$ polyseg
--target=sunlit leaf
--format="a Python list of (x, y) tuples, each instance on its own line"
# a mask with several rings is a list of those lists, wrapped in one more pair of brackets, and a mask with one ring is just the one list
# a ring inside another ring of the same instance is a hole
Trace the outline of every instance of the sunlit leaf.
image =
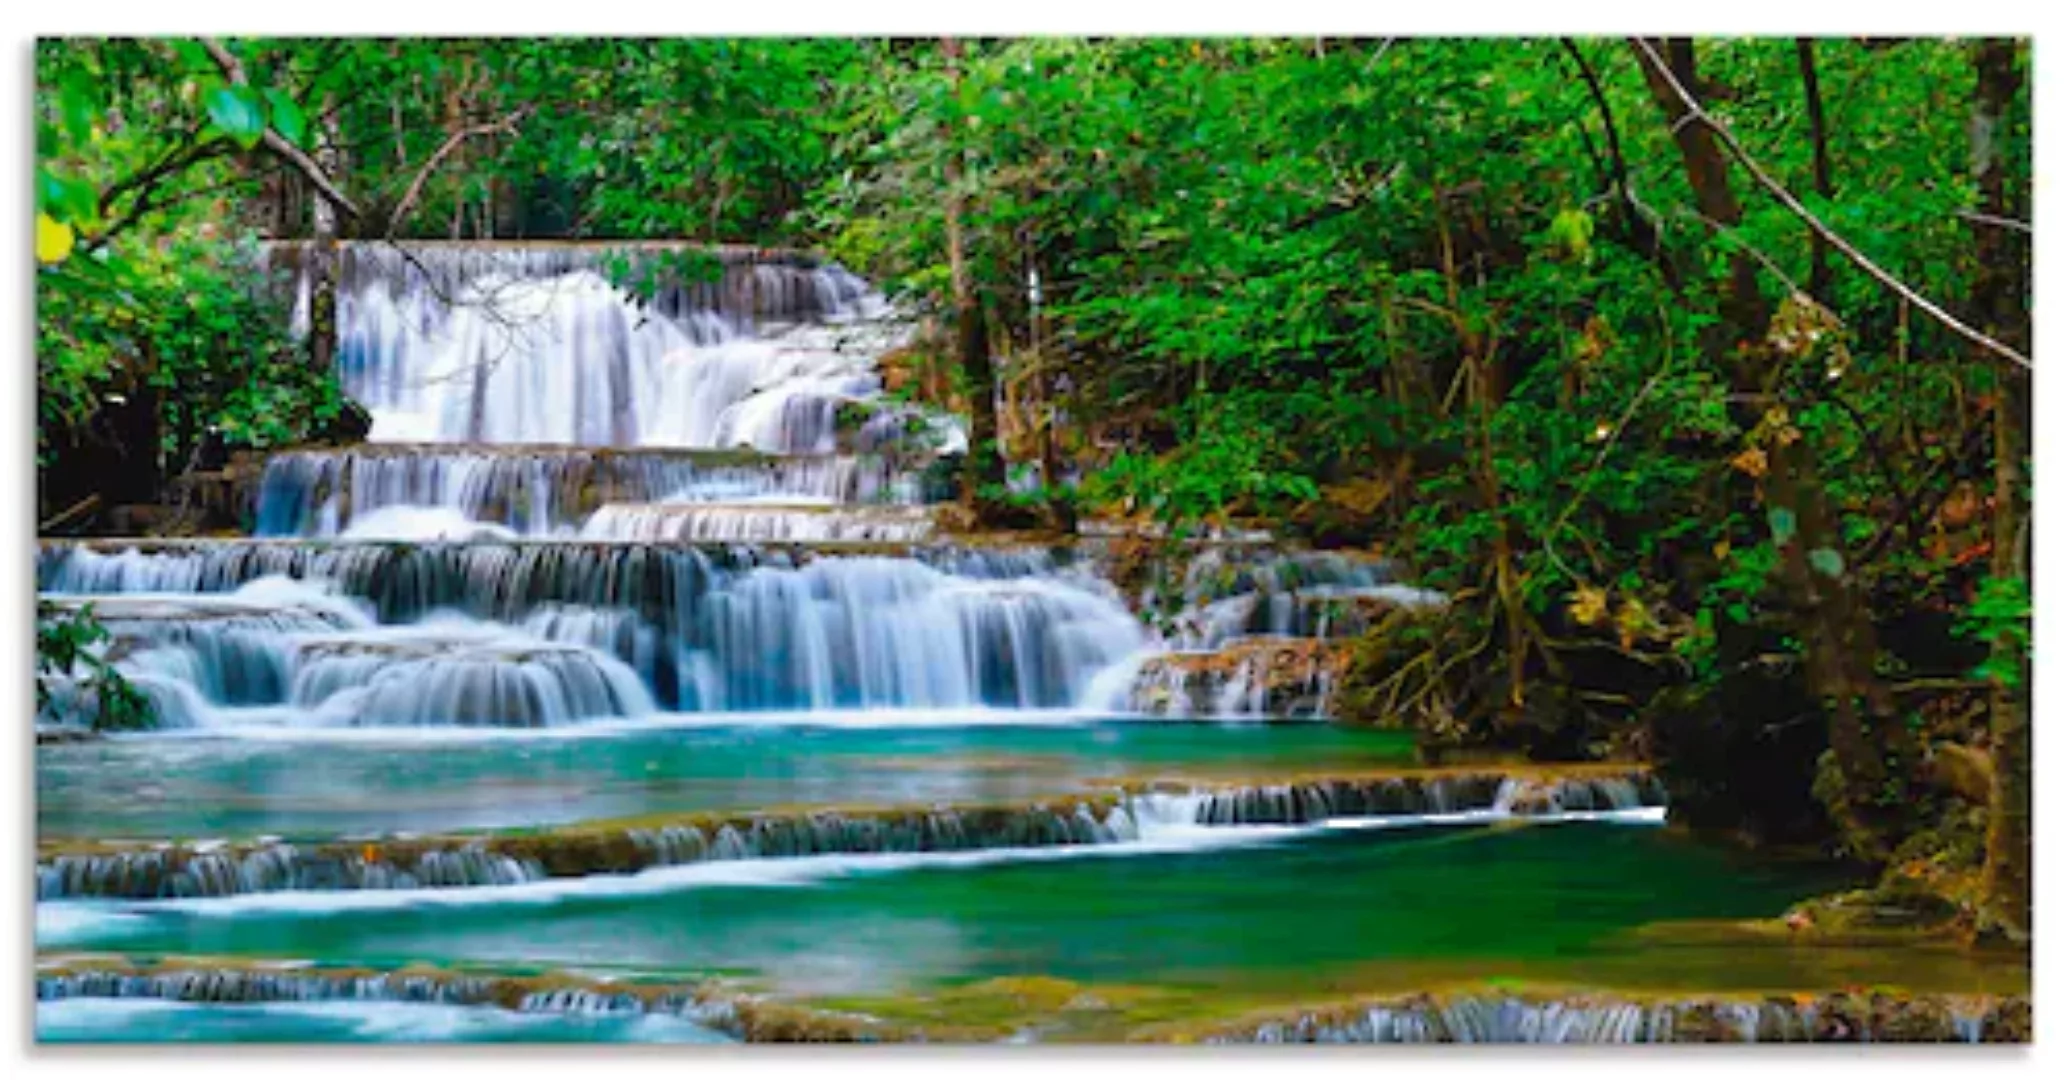
[(269, 108), (269, 116), (272, 127), (290, 142), (298, 146), (304, 145), (307, 132), (307, 119), (301, 107), (285, 92), (276, 88), (265, 91), (265, 100)]
[(211, 120), (217, 128), (246, 149), (254, 148), (263, 138), (265, 127), (264, 105), (259, 95), (249, 87), (218, 85), (204, 94), (204, 103)]
[(72, 253), (75, 242), (75, 233), (70, 225), (55, 220), (46, 214), (39, 213), (36, 218), (35, 245), (36, 256), (39, 263), (50, 266), (63, 261)]

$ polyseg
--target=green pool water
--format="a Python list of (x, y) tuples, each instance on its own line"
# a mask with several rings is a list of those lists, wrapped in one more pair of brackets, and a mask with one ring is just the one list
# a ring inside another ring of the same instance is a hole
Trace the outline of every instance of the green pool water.
[(920, 993), (978, 979), (1037, 975), (1083, 982), (1187, 987), (1205, 992), (1319, 995), (1470, 980), (1567, 980), (1605, 986), (1777, 990), (1880, 984), (1965, 993), (2023, 985), (2024, 972), (1957, 955), (1698, 942), (1633, 932), (1658, 921), (1766, 918), (1807, 895), (1847, 884), (1828, 869), (1752, 861), (1642, 826), (1542, 825), (1524, 827), (1303, 833), (1295, 839), (1211, 851), (1078, 857), (943, 867), (909, 859), (890, 872), (784, 878), (764, 885), (706, 884), (624, 896), (627, 879), (592, 878), (571, 893), (521, 902), (478, 890), (461, 904), (357, 910), (328, 897), (293, 897), (302, 909), (66, 905), (71, 930), (39, 946), (121, 951), (140, 957), (181, 954), (337, 960), (378, 967), (421, 961), (503, 968), (612, 970), (678, 977), (730, 975), (781, 993), (804, 996)]
[(409, 733), (345, 739), (154, 737), (38, 747), (36, 768), (38, 831), (43, 838), (248, 836), (262, 834), (316, 838), (379, 832), (544, 826), (591, 819), (666, 813), (800, 806), (1012, 801), (1065, 794), (1081, 786), (1128, 777), (1219, 778), (1404, 765), (1414, 758), (1408, 736), (1319, 725), (1122, 722), (955, 725), (885, 723), (855, 728), (771, 723), (715, 727), (633, 728), (568, 736), (411, 737)]

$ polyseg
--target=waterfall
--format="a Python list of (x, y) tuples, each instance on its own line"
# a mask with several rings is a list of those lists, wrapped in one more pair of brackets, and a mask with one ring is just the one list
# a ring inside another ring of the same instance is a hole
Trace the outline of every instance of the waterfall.
[(1878, 993), (1863, 999), (1837, 993), (1808, 1001), (1786, 998), (1755, 1000), (1710, 999), (1646, 1002), (1595, 995), (1574, 998), (1528, 999), (1507, 995), (1463, 996), (1444, 1001), (1423, 997), (1218, 1030), (1202, 1041), (1213, 1043), (1504, 1043), (1559, 1044), (1702, 1043), (2023, 1042), (2030, 1030), (2030, 1004), (2017, 999), (1971, 1001), (1954, 998), (1892, 996)]
[[(716, 281), (694, 281), (666, 270), (658, 250), (575, 244), (548, 249), (486, 245), (415, 243), (402, 245), (346, 244), (340, 255), (337, 314), (339, 369), (345, 390), (372, 413), (374, 442), (548, 444), (591, 446), (750, 447), (770, 453), (829, 453), (834, 449), (836, 412), (842, 404), (872, 398), (881, 387), (873, 359), (905, 340), (885, 301), (838, 265), (719, 252)], [(645, 304), (607, 276), (615, 263), (663, 273), (666, 284)]]
[[(2032, 1007), (2028, 996), (1960, 996), (1876, 991), (1811, 997), (1685, 997), (1673, 1000), (1640, 1000), (1602, 994), (1528, 997), (1490, 993), (1393, 999), (1213, 1028), (1197, 1041), (1213, 1044), (1414, 1043), (1862, 1043), (1866, 1042), (2019, 1043), (2031, 1041)], [(526, 976), (407, 971), (377, 972), (260, 969), (167, 963), (148, 970), (131, 966), (56, 968), (36, 972), (36, 1000), (151, 999), (230, 1006), (275, 1002), (378, 1001), (513, 1008), (520, 1012), (676, 1015), (749, 1041), (917, 1039), (921, 1033), (882, 1025), (863, 1016), (768, 1010), (763, 1002), (710, 984), (614, 983), (572, 973)]]
[(709, 649), (723, 673), (723, 699), (731, 709), (989, 705), (1024, 708), (1069, 706), (1094, 673), (1131, 653), (1140, 642), (1141, 628), (1118, 602), (1071, 581), (1040, 577), (983, 580), (951, 575), (906, 558), (863, 557), (817, 560), (793, 571), (759, 567), (710, 594), (710, 602), (686, 631), (691, 641)]
[(615, 451), (544, 447), (511, 448), (367, 445), (347, 450), (286, 452), (268, 458), (257, 496), (257, 535), (282, 537), (339, 535), (372, 511), (392, 507), (441, 507), (465, 520), (499, 525), (522, 535), (544, 536), (575, 532), (600, 505), (618, 502), (731, 502), (773, 499), (834, 504), (910, 504), (919, 501), (918, 479), (880, 456), (766, 457), (654, 450)]
[[(1327, 640), (1358, 633), (1381, 609), (1436, 601), (1392, 581), (1384, 562), (1332, 553), (1277, 554), (1253, 545), (1212, 546), (1184, 570), (1185, 613), (1160, 633), (1144, 626), (1094, 570), (1038, 548), (996, 550), (941, 543), (920, 480), (927, 457), (960, 447), (954, 423), (884, 396), (875, 362), (909, 335), (883, 298), (841, 267), (801, 255), (719, 248), (694, 271), (685, 245), (348, 244), (338, 261), (338, 367), (345, 389), (373, 415), (370, 442), (271, 454), (258, 481), (255, 538), (121, 544), (45, 544), (38, 557), (38, 589), (59, 601), (96, 600), (116, 637), (108, 658), (151, 699), (159, 727), (548, 727), (676, 712), (743, 714), (824, 710), (1111, 709), (1152, 649), (1210, 650), (1270, 637)], [(1310, 656), (1290, 682), (1286, 664), (1261, 655), (1218, 675), (1160, 673), (1169, 714), (1325, 715), (1331, 662)], [(277, 578), (324, 599), (248, 593), (253, 583)], [(618, 283), (648, 272), (659, 285), (643, 301)], [(92, 703), (73, 692), (53, 714), (90, 716)], [(275, 258), (299, 261), (302, 248), (276, 244)]]
[(1665, 790), (1647, 773), (1525, 779), (1497, 774), (1336, 780), (1109, 795), (1027, 805), (685, 816), (677, 820), (607, 828), (591, 825), (488, 837), (405, 837), (302, 845), (273, 841), (130, 847), (104, 844), (83, 852), (60, 851), (38, 859), (38, 899), (219, 897), (267, 892), (481, 887), (647, 870), (694, 863), (841, 854), (867, 855), (1123, 845), (1217, 830), (1265, 826), (1327, 827), (1349, 823), (1404, 827), (1475, 820), (1568, 820), (1573, 815), (1623, 813), (1664, 806)]
[(655, 711), (649, 689), (626, 663), (590, 647), (552, 642), (500, 627), (436, 621), (422, 627), (387, 628), (364, 634), (305, 638), (295, 653), (290, 701), (318, 722), (350, 725), (548, 727), (594, 718), (643, 716)]
[(604, 540), (760, 542), (849, 542), (904, 543), (927, 539), (934, 531), (933, 519), (921, 509), (841, 509), (828, 506), (798, 506), (769, 503), (755, 505), (674, 503), (609, 504), (599, 509), (582, 528), (583, 538)]
[[(1196, 550), (1176, 573), (1168, 566), (1153, 574), (1136, 599), (1146, 611), (1163, 611), (1155, 646), (1105, 671), (1087, 698), (1113, 711), (1155, 716), (1322, 720), (1332, 715), (1334, 690), (1350, 659), (1350, 645), (1395, 612), (1434, 611), (1449, 601), (1443, 594), (1394, 582), (1387, 561), (1353, 553), (1284, 550), (1247, 543), (1215, 543)], [(1172, 612), (1160, 582), (1175, 575), (1179, 581)]]
[[(89, 545), (48, 545), (38, 563), (42, 587), (54, 598), (115, 613), (153, 611), (157, 620), (118, 619), (110, 628), (154, 646), (202, 642), (189, 683), (214, 706), (282, 703), (301, 708), (295, 723), (319, 725), (462, 724), (546, 726), (602, 717), (636, 717), (661, 709), (705, 712), (976, 707), (1054, 709), (1074, 706), (1095, 674), (1139, 650), (1145, 633), (1107, 583), (1037, 552), (918, 548), (910, 555), (816, 555), (761, 546), (480, 541), (462, 543), (220, 542), (100, 551)], [(174, 680), (187, 670), (159, 660), (130, 658), (123, 668)], [(270, 714), (223, 714), (218, 723), (286, 722)], [(347, 607), (320, 618), (301, 606), (312, 597)], [(240, 695), (221, 688), (247, 683), (263, 689)], [(154, 592), (80, 595), (133, 586)], [(264, 608), (269, 595), (289, 606)], [(281, 583), (303, 591), (282, 597)]]

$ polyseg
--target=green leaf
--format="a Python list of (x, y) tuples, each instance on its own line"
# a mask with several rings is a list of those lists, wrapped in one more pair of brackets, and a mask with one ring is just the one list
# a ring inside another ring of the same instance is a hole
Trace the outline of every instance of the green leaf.
[(98, 191), (94, 185), (86, 181), (69, 178), (46, 168), (39, 168), (37, 180), (37, 208), (59, 222), (76, 225), (95, 223), (98, 219)]
[(1844, 559), (1840, 553), (1831, 548), (1821, 547), (1809, 552), (1809, 562), (1813, 569), (1829, 577), (1838, 578), (1844, 573)]
[(280, 89), (272, 88), (265, 91), (265, 101), (269, 107), (270, 121), (273, 127), (290, 142), (301, 147), (307, 134), (307, 121), (303, 110), (290, 96)]
[(187, 72), (215, 71), (215, 65), (213, 60), (198, 40), (192, 39), (175, 38), (168, 41), (168, 45), (181, 62), (181, 69)]
[(60, 108), (67, 137), (75, 143), (85, 143), (90, 139), (93, 121), (101, 109), (93, 80), (83, 73), (73, 73), (66, 76), (60, 90)]
[(1768, 512), (1768, 520), (1775, 545), (1780, 546), (1788, 544), (1796, 534), (1797, 524), (1794, 512), (1784, 507), (1771, 507)]
[(265, 128), (264, 104), (258, 94), (249, 87), (219, 85), (209, 90), (204, 96), (204, 102), (210, 119), (218, 129), (246, 149), (251, 149), (261, 141)]

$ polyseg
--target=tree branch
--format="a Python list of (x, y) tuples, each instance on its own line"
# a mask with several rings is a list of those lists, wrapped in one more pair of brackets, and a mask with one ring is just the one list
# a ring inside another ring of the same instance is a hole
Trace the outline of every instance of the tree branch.
[[(270, 151), (294, 167), (337, 209), (355, 220), (361, 217), (360, 209), (340, 191), (317, 163), (269, 125), (263, 131), (263, 142)], [(212, 38), (203, 37), (198, 40), (232, 84), (240, 86), (250, 85), (241, 63), (219, 42)]]
[(390, 215), (386, 236), (391, 239), (421, 194), (424, 184), (442, 161), (468, 138), (500, 132), (515, 135), (516, 125), (523, 121), (534, 108), (527, 103), (500, 120), (487, 122), (453, 132), (447, 139), (420, 167), (394, 210)]
[[(1833, 196), (1833, 182), (1827, 129), (1816, 63), (1815, 40), (1806, 36), (1795, 39), (1799, 73), (1805, 96), (1813, 154), (1813, 185), (1819, 196), (1829, 202)], [(1829, 271), (1827, 265), (1825, 240), (1813, 229), (1811, 240), (1810, 294), (1821, 303), (1829, 302)]]
[(193, 166), (226, 153), (230, 144), (223, 141), (205, 140), (177, 145), (150, 166), (112, 185), (103, 192), (99, 201), (100, 215), (105, 218), (122, 196), (131, 192), (136, 194), (127, 211), (106, 228), (85, 241), (82, 252), (90, 254), (103, 248), (118, 235), (137, 224), (147, 212), (165, 205), (154, 201), (160, 183)]
[(1636, 51), (1653, 67), (1660, 84), (1670, 89), (1686, 111), (1678, 124), (1699, 124), (1708, 129), (1728, 152), (1776, 200), (1884, 288), (1900, 296), (1972, 344), (2030, 370), (2033, 362), (2021, 353), (1958, 320), (1872, 261), (1808, 210), (1788, 190), (1763, 170), (1726, 127), (1715, 120), (1686, 89), (1647, 39), (1636, 37), (1629, 39)]
[(1976, 211), (1956, 211), (1957, 217), (1972, 223), (1993, 226), (2030, 235), (2033, 230), (2030, 224), (2005, 217)]

